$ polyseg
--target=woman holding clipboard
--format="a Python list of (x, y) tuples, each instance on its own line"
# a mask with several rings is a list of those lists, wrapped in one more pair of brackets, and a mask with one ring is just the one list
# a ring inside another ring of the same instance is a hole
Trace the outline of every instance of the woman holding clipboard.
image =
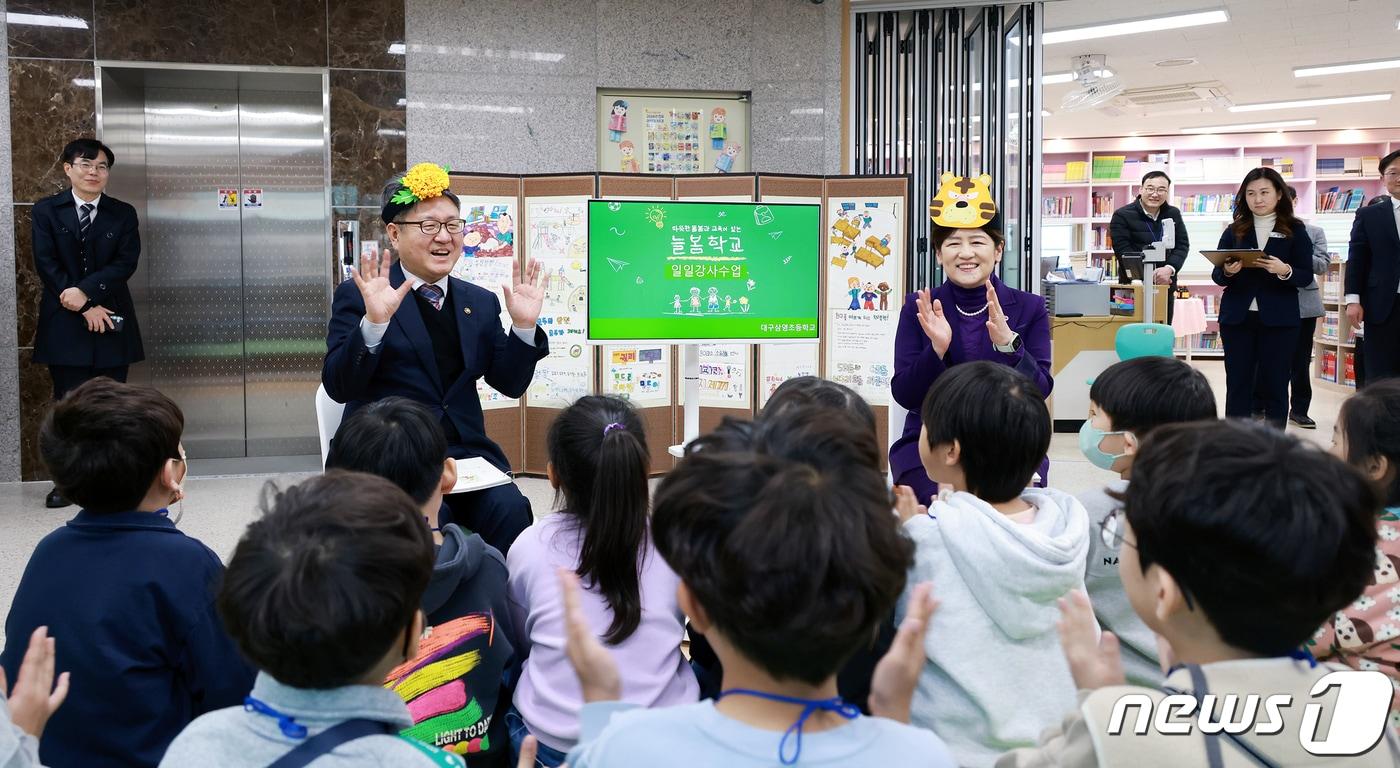
[(1255, 168), (1244, 177), (1235, 198), (1232, 225), (1220, 236), (1220, 250), (1263, 251), (1262, 257), (1247, 253), (1223, 258), (1218, 254), (1207, 254), (1217, 263), (1212, 272), (1213, 281), (1224, 287), (1218, 316), (1226, 373), (1226, 417), (1249, 418), (1257, 380), (1267, 422), (1283, 430), (1288, 412), (1287, 396), (1292, 356), (1300, 326), (1298, 290), (1312, 281), (1311, 262), (1312, 245), (1303, 223), (1295, 217), (1283, 178), (1272, 168)]

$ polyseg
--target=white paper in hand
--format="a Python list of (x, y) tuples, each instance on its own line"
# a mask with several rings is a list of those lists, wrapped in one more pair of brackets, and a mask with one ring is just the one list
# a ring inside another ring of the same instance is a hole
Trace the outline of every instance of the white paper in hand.
[(511, 478), (481, 457), (470, 457), (456, 460), (457, 476), (457, 482), (448, 493), (452, 494), (482, 490), (511, 483)]

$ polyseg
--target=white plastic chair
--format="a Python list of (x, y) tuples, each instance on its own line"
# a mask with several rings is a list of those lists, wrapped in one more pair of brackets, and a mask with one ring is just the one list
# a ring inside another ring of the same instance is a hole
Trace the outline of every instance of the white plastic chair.
[(315, 406), (323, 470), (327, 459), (330, 442), (341, 422), (344, 405), (331, 399), (323, 384), (318, 386), (315, 398)]

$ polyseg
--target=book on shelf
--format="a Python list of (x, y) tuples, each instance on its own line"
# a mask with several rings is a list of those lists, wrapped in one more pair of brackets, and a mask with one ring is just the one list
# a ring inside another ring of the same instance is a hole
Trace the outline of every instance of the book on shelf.
[(1120, 155), (1105, 155), (1103, 156), (1093, 156), (1092, 161), (1092, 179), (1096, 181), (1116, 181), (1121, 179), (1123, 166), (1126, 160), (1126, 156)]
[(1319, 340), (1329, 343), (1336, 343), (1339, 339), (1339, 312), (1336, 310), (1326, 310), (1323, 316), (1320, 320), (1318, 336)]
[(1093, 250), (1104, 251), (1109, 251), (1113, 248), (1111, 235), (1107, 226), (1103, 225), (1098, 225), (1093, 228), (1093, 242), (1092, 244)]
[(1088, 180), (1089, 168), (1088, 162), (1082, 161), (1072, 161), (1065, 164), (1065, 170), (1064, 181), (1069, 182), (1080, 182)]
[(1105, 192), (1103, 193), (1095, 192), (1092, 197), (1092, 216), (1096, 218), (1103, 217), (1108, 217), (1112, 215), (1116, 209), (1114, 194)]
[(1347, 386), (1355, 388), (1356, 384), (1355, 359), (1355, 354), (1351, 352), (1345, 352), (1342, 357), (1342, 383)]
[(1367, 198), (1365, 190), (1358, 187), (1343, 192), (1339, 186), (1333, 186), (1324, 191), (1319, 192), (1316, 207), (1316, 213), (1344, 213), (1354, 211), (1360, 208)]
[(1316, 173), (1320, 176), (1364, 176), (1369, 168), (1374, 168), (1380, 160), (1375, 156), (1354, 156), (1352, 157), (1319, 157), (1316, 162)]
[(1274, 169), (1285, 179), (1294, 177), (1294, 160), (1290, 157), (1264, 157), (1259, 159), (1258, 165), (1249, 167), (1269, 167)]
[(1073, 214), (1073, 197), (1069, 195), (1043, 197), (1042, 202), (1042, 215), (1046, 218), (1071, 218)]
[(1324, 350), (1319, 357), (1319, 361), (1318, 378), (1328, 382), (1337, 383), (1338, 365), (1337, 354), (1335, 350)]
[[(1323, 300), (1329, 302), (1338, 302), (1341, 297), (1341, 274), (1339, 269), (1329, 269), (1324, 276), (1320, 287)], [(1333, 265), (1338, 265), (1338, 255), (1334, 253), (1328, 253)]]
[(1194, 194), (1181, 197), (1179, 201), (1178, 208), (1184, 213), (1194, 213), (1198, 214), (1211, 213), (1229, 213), (1233, 212), (1234, 194)]
[(1184, 352), (1188, 347), (1193, 353), (1202, 352), (1214, 352), (1222, 350), (1223, 346), (1216, 331), (1205, 331), (1194, 337), (1195, 343), (1191, 343), (1193, 337), (1182, 337), (1178, 339), (1177, 349)]

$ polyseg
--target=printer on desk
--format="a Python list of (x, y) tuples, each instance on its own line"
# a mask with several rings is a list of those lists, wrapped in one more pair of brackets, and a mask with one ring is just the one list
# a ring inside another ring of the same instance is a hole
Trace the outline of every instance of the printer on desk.
[(1047, 282), (1042, 283), (1049, 314), (1053, 316), (1079, 316), (1092, 317), (1109, 315), (1109, 285), (1093, 281), (1077, 281)]

